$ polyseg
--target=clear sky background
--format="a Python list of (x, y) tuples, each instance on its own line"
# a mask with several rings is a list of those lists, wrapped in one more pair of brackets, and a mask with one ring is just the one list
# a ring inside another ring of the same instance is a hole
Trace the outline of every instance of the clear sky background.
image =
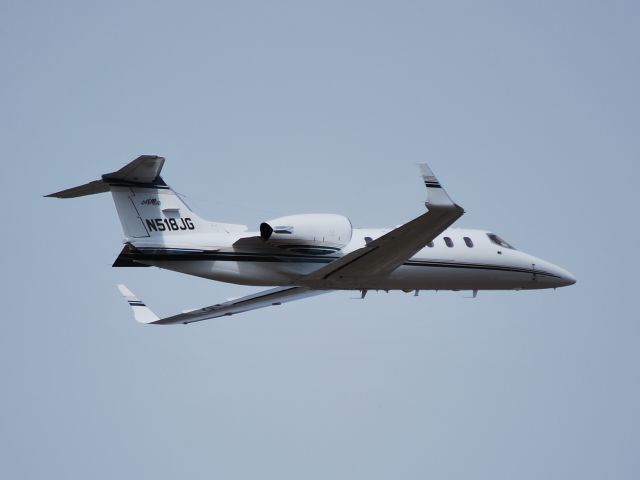
[[(0, 478), (427, 479), (637, 479), (640, 475), (640, 417), (637, 211), (640, 109), (640, 6), (634, 1), (470, 2), (71, 2), (1, 1), (0, 6), (0, 142), (3, 196), (0, 361)], [(347, 214), (356, 226), (395, 226), (423, 212), (424, 190), (414, 163), (428, 160), (452, 196), (467, 212), (458, 225), (492, 229), (523, 250), (558, 264), (576, 275), (578, 284), (557, 291), (481, 293), (472, 301), (465, 292), (371, 294), (362, 302), (343, 292), (187, 327), (147, 327), (136, 324), (114, 285), (123, 281), (162, 315), (257, 291), (153, 269), (115, 269), (110, 266), (121, 248), (122, 232), (109, 195), (70, 200), (43, 199), (42, 195), (98, 178), (142, 154), (165, 155), (164, 177), (203, 217), (257, 227), (261, 221), (285, 214), (323, 211)]]

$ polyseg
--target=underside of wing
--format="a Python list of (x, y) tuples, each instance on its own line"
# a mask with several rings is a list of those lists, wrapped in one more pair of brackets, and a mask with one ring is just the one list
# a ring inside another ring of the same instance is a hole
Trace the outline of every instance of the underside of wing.
[(426, 164), (420, 164), (421, 173), (427, 190), (427, 201), (425, 202), (428, 212), (370, 242), (364, 247), (354, 251), (304, 277), (301, 283), (312, 288), (358, 289), (374, 284), (376, 279), (389, 274), (414, 255), (463, 215), (464, 210), (452, 201)]
[(164, 318), (159, 318), (154, 314), (136, 297), (124, 286), (119, 286), (120, 290), (134, 310), (135, 319), (141, 323), (162, 325), (171, 324), (186, 324), (245, 312), (270, 306), (277, 306), (289, 302), (329, 292), (330, 290), (319, 291), (301, 287), (278, 287), (236, 299), (201, 308)]

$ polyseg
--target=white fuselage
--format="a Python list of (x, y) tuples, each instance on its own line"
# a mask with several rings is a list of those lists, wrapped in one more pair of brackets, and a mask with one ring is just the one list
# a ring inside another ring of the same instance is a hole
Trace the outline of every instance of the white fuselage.
[[(431, 247), (425, 247), (387, 276), (365, 278), (357, 281), (342, 284), (338, 281), (317, 288), (333, 289), (424, 290), (496, 290), (553, 288), (572, 284), (576, 281), (569, 272), (553, 264), (491, 240), (486, 230), (449, 228), (434, 240)], [(354, 229), (351, 241), (340, 251), (328, 254), (305, 254), (265, 244), (256, 232), (216, 234), (195, 234), (181, 238), (180, 242), (170, 241), (127, 239), (140, 252), (135, 261), (161, 268), (224, 282), (255, 286), (298, 285), (301, 278), (346, 254), (363, 247), (366, 243), (387, 233), (391, 229)]]

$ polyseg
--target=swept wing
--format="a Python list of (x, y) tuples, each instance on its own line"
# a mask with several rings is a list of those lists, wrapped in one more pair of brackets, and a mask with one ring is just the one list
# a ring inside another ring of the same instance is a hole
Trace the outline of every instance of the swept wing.
[(427, 194), (426, 205), (428, 212), (370, 242), (363, 247), (350, 253), (304, 277), (300, 283), (313, 288), (362, 288), (377, 277), (382, 277), (392, 272), (434, 239), (464, 214), (464, 210), (452, 201), (449, 196), (426, 163), (419, 164)]
[(163, 325), (170, 324), (186, 324), (240, 313), (270, 306), (277, 306), (289, 302), (329, 292), (328, 290), (323, 291), (313, 290), (302, 287), (278, 287), (236, 299), (201, 308), (164, 318), (160, 318), (154, 313), (124, 285), (117, 286), (133, 310), (134, 317), (139, 323)]

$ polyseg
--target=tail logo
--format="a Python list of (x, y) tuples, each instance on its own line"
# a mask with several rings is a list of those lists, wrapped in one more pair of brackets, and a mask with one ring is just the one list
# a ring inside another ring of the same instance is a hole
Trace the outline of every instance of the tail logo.
[(160, 206), (161, 204), (160, 200), (159, 200), (155, 198), (150, 198), (143, 200), (141, 203), (141, 205), (147, 205)]

